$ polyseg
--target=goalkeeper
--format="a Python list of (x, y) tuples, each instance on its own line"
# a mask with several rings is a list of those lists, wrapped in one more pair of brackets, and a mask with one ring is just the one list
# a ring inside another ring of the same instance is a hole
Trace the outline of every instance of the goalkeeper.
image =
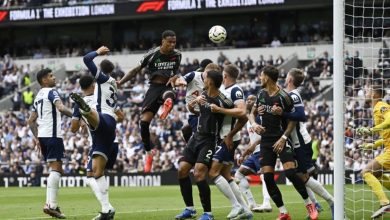
[(390, 105), (382, 101), (386, 91), (382, 88), (377, 86), (373, 86), (366, 96), (372, 99), (372, 105), (374, 106), (373, 115), (375, 127), (370, 128), (366, 127), (361, 127), (356, 130), (358, 135), (371, 135), (375, 133), (379, 133), (381, 138), (373, 143), (363, 143), (363, 149), (375, 149), (383, 145), (384, 147), (384, 152), (368, 163), (361, 173), (366, 183), (372, 188), (373, 192), (378, 198), (381, 206), (370, 218), (377, 218), (386, 213), (390, 213), (390, 202), (383, 189), (382, 185), (388, 189), (390, 189), (390, 178), (382, 172), (385, 170), (390, 171)]

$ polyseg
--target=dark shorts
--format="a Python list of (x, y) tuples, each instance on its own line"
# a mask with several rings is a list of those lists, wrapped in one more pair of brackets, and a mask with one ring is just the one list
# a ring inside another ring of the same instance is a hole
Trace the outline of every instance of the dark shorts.
[(226, 145), (222, 140), (220, 144), (219, 143), (215, 151), (213, 158), (213, 160), (219, 162), (217, 163), (222, 163), (227, 165), (232, 164), (234, 164), (234, 157), (235, 151), (238, 146), (240, 142), (240, 140), (238, 141), (234, 141), (233, 144), (233, 150), (229, 151)]
[(116, 121), (112, 116), (105, 114), (99, 113), (99, 124), (96, 130), (92, 131), (91, 130), (92, 140), (92, 155), (99, 155), (103, 156), (108, 162), (108, 155), (110, 154), (112, 145), (115, 139), (116, 133)]
[(311, 142), (309, 143), (294, 149), (295, 155), (298, 165), (298, 171), (304, 173), (310, 173), (315, 170), (315, 167), (313, 163), (312, 162), (312, 157), (313, 153), (311, 145), (312, 144)]
[(192, 129), (192, 133), (193, 133), (197, 130), (198, 120), (198, 116), (196, 115), (190, 114), (188, 119), (188, 123), (191, 127)]
[(63, 140), (62, 138), (58, 138), (50, 137), (51, 138), (41, 137), (43, 138), (38, 138), (41, 147), (41, 151), (45, 161), (48, 162), (61, 161), (65, 159), (64, 150), (64, 145)]
[(242, 163), (241, 167), (242, 167), (251, 171), (252, 173), (256, 174), (260, 172), (260, 151), (254, 153)]
[(260, 156), (260, 167), (267, 166), (275, 167), (278, 155), (280, 159), (283, 164), (287, 162), (295, 162), (294, 152), (289, 142), (286, 142), (286, 146), (285, 146), (280, 154), (278, 154), (274, 152), (273, 151), (272, 145), (268, 145), (268, 146), (261, 145)]
[(216, 137), (214, 136), (202, 136), (195, 133), (191, 138), (188, 143), (186, 148), (184, 149), (183, 156), (180, 160), (181, 161), (185, 161), (193, 165), (195, 165), (195, 163), (202, 163), (209, 167), (211, 166), (212, 158), (217, 144), (216, 141)]
[(160, 107), (163, 103), (163, 99), (162, 98), (163, 94), (167, 91), (171, 91), (175, 94), (174, 90), (171, 86), (167, 86), (164, 84), (159, 84), (151, 83), (149, 88), (146, 93), (144, 99), (142, 103), (142, 113), (149, 111), (155, 114), (157, 113)]
[[(112, 169), (116, 161), (116, 160), (118, 153), (118, 143), (113, 143), (109, 153), (107, 156), (108, 158), (105, 168), (106, 169)], [(92, 148), (89, 152), (88, 156), (87, 171), (88, 172), (92, 172)]]

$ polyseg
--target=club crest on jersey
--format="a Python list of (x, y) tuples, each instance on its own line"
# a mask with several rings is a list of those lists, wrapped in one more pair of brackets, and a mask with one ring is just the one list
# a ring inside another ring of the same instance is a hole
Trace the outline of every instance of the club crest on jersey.
[(299, 97), (295, 94), (292, 94), (291, 97), (294, 102), (298, 102), (299, 101)]
[(384, 107), (384, 106), (380, 108), (380, 112), (383, 113), (387, 111), (387, 107)]
[(242, 92), (238, 90), (235, 95), (236, 95), (237, 98), (243, 98), (243, 96)]

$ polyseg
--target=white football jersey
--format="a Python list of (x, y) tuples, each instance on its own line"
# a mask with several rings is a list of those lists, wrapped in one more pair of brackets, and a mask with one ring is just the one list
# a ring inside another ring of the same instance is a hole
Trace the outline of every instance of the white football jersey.
[[(260, 140), (261, 140), (261, 136), (254, 131), (250, 123), (248, 121), (247, 124), (247, 128), (250, 140), (250, 144), (254, 143)], [(253, 153), (255, 153), (259, 151), (260, 151), (260, 144), (258, 144), (255, 149)]]
[(61, 121), (61, 114), (59, 110), (55, 106), (55, 102), (60, 99), (58, 92), (53, 88), (41, 88), (37, 94), (34, 100), (33, 106), (33, 110), (38, 114), (37, 122), (38, 126), (38, 137), (42, 138), (51, 137), (62, 138)]
[[(305, 144), (306, 144), (310, 143), (311, 139), (311, 137), (307, 130), (306, 125), (304, 122), (298, 122), (293, 130), (290, 135), (294, 148), (297, 148)], [(294, 106), (295, 109), (300, 108), (304, 108), (303, 102), (299, 92), (298, 89), (293, 89), (289, 94), (293, 100)]]
[[(245, 102), (244, 99), (244, 95), (243, 91), (240, 86), (236, 85), (238, 84), (234, 84), (226, 88), (225, 87), (224, 85), (221, 85), (220, 89), (219, 89), (227, 98), (233, 102), (235, 106), (239, 102)], [(225, 115), (222, 128), (221, 127), (220, 134), (220, 138), (222, 139), (226, 136), (227, 136), (229, 132), (233, 129), (236, 123), (237, 119), (227, 115)], [(240, 131), (233, 137), (233, 141), (237, 141), (241, 139)]]
[(96, 74), (96, 84), (94, 92), (94, 94), (96, 105), (96, 110), (99, 112), (110, 115), (111, 116), (116, 119), (115, 110), (115, 109), (117, 105), (117, 91), (118, 91), (115, 79), (111, 77), (106, 75), (100, 71)]
[[(187, 83), (186, 95), (185, 100), (187, 104), (201, 94), (203, 90), (204, 86), (204, 80), (202, 76), (202, 72), (193, 71), (188, 73), (183, 77), (184, 79)], [(199, 107), (197, 104), (195, 107), (195, 111), (199, 111)], [(188, 111), (189, 111), (188, 106), (186, 106)]]

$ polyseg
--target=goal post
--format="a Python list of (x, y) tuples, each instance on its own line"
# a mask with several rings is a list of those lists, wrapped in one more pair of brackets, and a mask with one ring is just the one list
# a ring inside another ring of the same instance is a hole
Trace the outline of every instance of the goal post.
[(334, 206), (335, 212), (334, 218), (339, 220), (344, 219), (344, 172), (345, 174), (344, 162), (344, 96), (340, 94), (344, 94), (344, 56), (343, 58), (344, 50), (344, 0), (333, 0), (333, 30), (334, 34), (333, 43), (333, 55), (334, 59), (333, 84), (334, 91), (333, 92), (334, 117), (333, 121), (334, 125), (334, 193)]

